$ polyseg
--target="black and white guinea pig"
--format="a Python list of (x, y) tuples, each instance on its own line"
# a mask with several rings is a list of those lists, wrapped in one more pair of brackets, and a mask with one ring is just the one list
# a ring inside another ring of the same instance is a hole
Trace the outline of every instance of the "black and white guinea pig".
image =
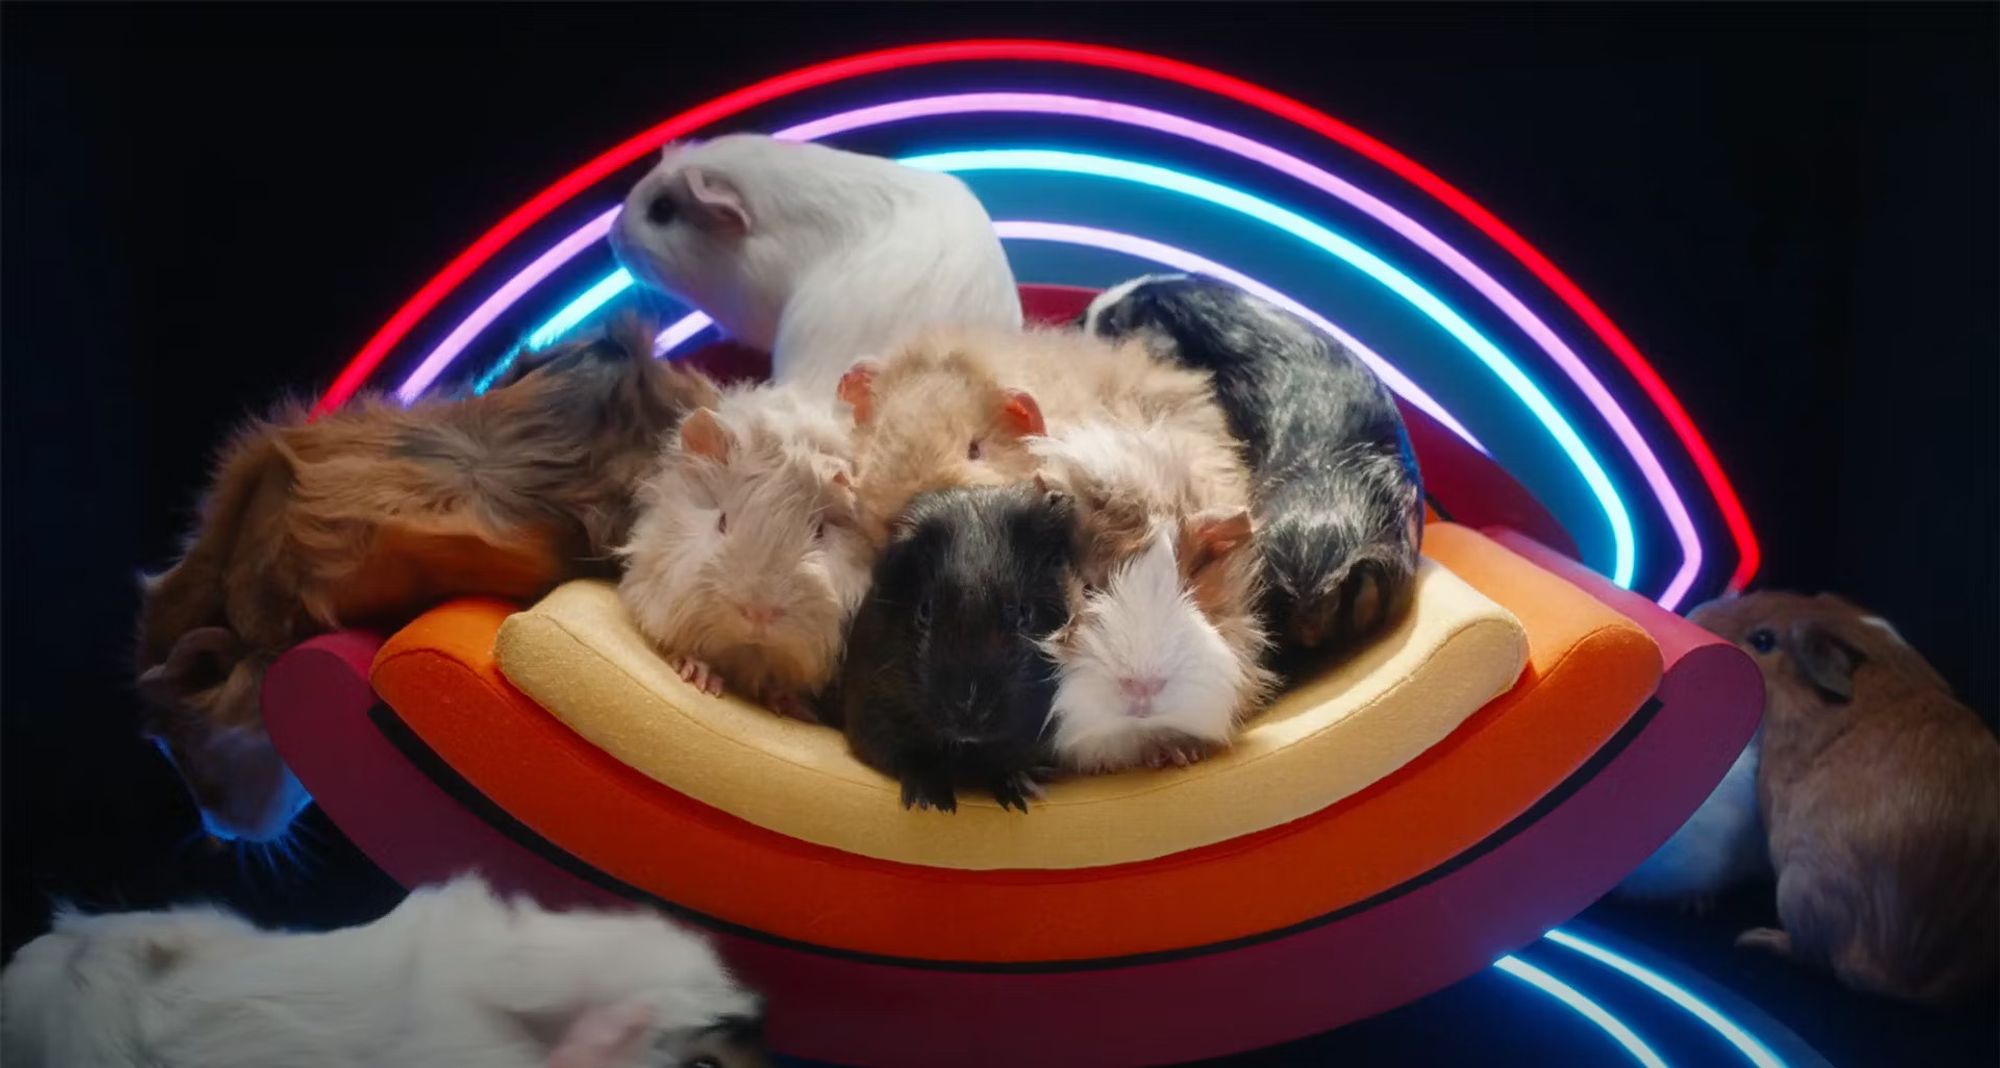
[(735, 338), (773, 353), (773, 378), (830, 396), (842, 373), (859, 357), (887, 352), (916, 330), (947, 324), (1018, 328), (1022, 320), (1014, 279), (990, 218), (965, 184), (950, 175), (920, 170), (881, 158), (752, 134), (736, 134), (705, 141), (668, 145), (659, 164), (633, 187), (610, 235), (617, 256), (640, 281), (705, 310)]
[(1110, 289), (1093, 302), (1085, 316), (1085, 329), (1109, 338), (1141, 337), (1161, 357), (1210, 372), (1232, 430), (1245, 444), (1256, 477), (1254, 495), (1258, 549), (1265, 560), (1271, 619), (1283, 639), (1296, 648), (1348, 650), (1386, 629), (1413, 599), (1423, 519), (1421, 476), (1402, 419), (1390, 392), (1362, 360), (1297, 317), (1228, 283), (1198, 276), (1162, 275), (1141, 278)]
[(842, 724), (857, 757), (901, 782), (904, 805), (954, 811), (958, 787), (989, 790), (1002, 806), (1024, 810), (1054, 760), (1046, 737), (1057, 674), (1043, 643), (1066, 624), (1081, 592), (1074, 570), (1074, 510), (1072, 500), (1035, 482), (1006, 487), (960, 487), (919, 494), (896, 524), (875, 569), (871, 591), (854, 619), (839, 685), (822, 718)]

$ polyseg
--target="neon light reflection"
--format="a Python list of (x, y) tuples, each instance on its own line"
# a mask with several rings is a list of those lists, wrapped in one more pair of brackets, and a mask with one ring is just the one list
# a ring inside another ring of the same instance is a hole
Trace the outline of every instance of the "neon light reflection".
[(1667, 1068), (1666, 1062), (1629, 1027), (1596, 1002), (1548, 973), (1510, 955), (1495, 961), (1494, 968), (1518, 979), (1553, 997), (1595, 1025), (1625, 1049), (1644, 1068)]
[(1545, 933), (1546, 940), (1595, 960), (1624, 974), (1664, 997), (1700, 1020), (1738, 1050), (1755, 1068), (1786, 1068), (1785, 1062), (1743, 1028), (1685, 988), (1623, 956), (1584, 938), (1556, 929)]

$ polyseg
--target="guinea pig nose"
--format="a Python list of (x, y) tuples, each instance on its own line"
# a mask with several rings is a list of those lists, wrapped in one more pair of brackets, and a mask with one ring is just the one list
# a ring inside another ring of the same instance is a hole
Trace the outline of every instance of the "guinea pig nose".
[(1166, 679), (1157, 677), (1128, 677), (1119, 679), (1120, 690), (1128, 697), (1140, 701), (1149, 700), (1162, 692), (1166, 684)]
[(677, 206), (671, 197), (663, 193), (652, 198), (648, 203), (646, 209), (646, 218), (652, 225), (662, 227), (669, 225), (674, 221)]
[(737, 604), (737, 611), (749, 622), (758, 627), (768, 626), (784, 616), (785, 612), (782, 608), (766, 603)]

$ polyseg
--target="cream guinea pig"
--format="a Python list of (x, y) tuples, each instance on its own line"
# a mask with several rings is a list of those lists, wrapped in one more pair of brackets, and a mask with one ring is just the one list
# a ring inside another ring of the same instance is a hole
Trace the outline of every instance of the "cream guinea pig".
[(838, 670), (844, 630), (867, 590), (874, 552), (857, 525), (850, 475), (846, 418), (792, 386), (760, 386), (727, 390), (714, 409), (701, 408), (687, 416), (662, 452), (659, 469), (640, 487), (641, 513), (620, 553), (627, 565), (618, 591), (639, 627), (670, 659), (681, 676), (710, 694), (721, 694), (724, 684), (787, 715), (811, 720), (810, 701)]

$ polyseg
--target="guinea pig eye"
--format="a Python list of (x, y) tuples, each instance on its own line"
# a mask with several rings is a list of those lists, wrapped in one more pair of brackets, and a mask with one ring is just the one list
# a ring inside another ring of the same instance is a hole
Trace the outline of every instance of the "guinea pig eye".
[(728, 526), (726, 512), (718, 514), (717, 532), (723, 534), (727, 534)]
[(932, 600), (927, 596), (918, 605), (916, 611), (916, 620), (920, 627), (928, 627), (932, 619)]
[(982, 440), (974, 439), (969, 443), (966, 456), (968, 460), (976, 461), (982, 458), (983, 452)]
[(1776, 647), (1776, 638), (1774, 632), (1768, 628), (1761, 628), (1750, 633), (1746, 640), (1753, 649), (1760, 653), (1768, 653)]
[(813, 539), (816, 541), (823, 539), (825, 524), (823, 520), (819, 520), (814, 522), (812, 533)]
[(671, 224), (677, 211), (677, 206), (671, 197), (663, 194), (652, 199), (647, 206), (646, 213), (647, 221), (656, 226), (665, 226)]

